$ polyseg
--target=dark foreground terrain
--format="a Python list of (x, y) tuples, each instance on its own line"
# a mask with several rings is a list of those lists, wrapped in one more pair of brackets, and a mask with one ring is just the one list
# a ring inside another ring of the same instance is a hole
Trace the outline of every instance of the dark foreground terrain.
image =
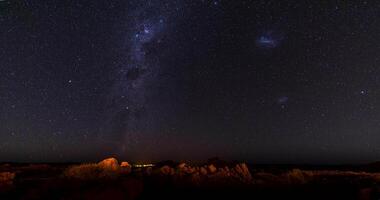
[(247, 165), (243, 163), (228, 163), (214, 160), (201, 165), (195, 165), (191, 166), (184, 163), (165, 162), (158, 163), (154, 166), (133, 166), (126, 162), (119, 163), (116, 159), (110, 158), (98, 163), (74, 165), (70, 164), (0, 164), (0, 199), (111, 199), (236, 199), (364, 199), (380, 199), (380, 173), (376, 173), (377, 165), (359, 166), (320, 167), (312, 166), (285, 166)]

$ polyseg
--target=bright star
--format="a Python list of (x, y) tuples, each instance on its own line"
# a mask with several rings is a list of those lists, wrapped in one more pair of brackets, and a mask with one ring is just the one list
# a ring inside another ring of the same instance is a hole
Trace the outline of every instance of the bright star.
[(267, 36), (261, 36), (258, 40), (257, 42), (260, 46), (269, 48), (273, 48), (277, 46), (277, 44), (275, 40), (274, 39), (274, 38)]
[(256, 41), (257, 46), (265, 48), (274, 48), (278, 46), (279, 44), (284, 38), (282, 34), (278, 32), (270, 31), (265, 33), (264, 33), (260, 35)]

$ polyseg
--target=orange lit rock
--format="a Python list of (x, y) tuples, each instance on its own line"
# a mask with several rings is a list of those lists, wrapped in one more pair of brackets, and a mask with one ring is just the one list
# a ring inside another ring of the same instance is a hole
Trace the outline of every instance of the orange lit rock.
[(188, 167), (186, 172), (189, 174), (192, 174), (196, 172), (197, 170), (194, 168), (190, 166)]
[(122, 167), (131, 167), (129, 163), (125, 161), (124, 161), (119, 165)]
[(110, 170), (114, 171), (119, 170), (119, 165), (117, 159), (113, 158), (108, 158), (98, 163), (98, 166), (103, 169), (106, 170)]
[(182, 163), (177, 166), (179, 167), (177, 168), (182, 169), (186, 167), (186, 163)]
[(240, 178), (241, 180), (246, 181), (248, 182), (252, 180), (252, 177), (250, 172), (246, 164), (244, 163), (240, 163), (242, 164), (237, 164), (234, 169), (234, 170)]
[(0, 175), (0, 185), (11, 185), (13, 182), (14, 177), (15, 179), (15, 173), (7, 172), (1, 172)]
[(217, 168), (213, 165), (212, 164), (208, 166), (208, 170), (211, 174), (216, 172), (217, 170)]
[(132, 167), (129, 163), (124, 161), (124, 163), (123, 161), (120, 165), (120, 172), (123, 174), (127, 174), (131, 173), (132, 169)]
[(203, 167), (201, 167), (200, 170), (201, 175), (207, 175), (207, 170)]

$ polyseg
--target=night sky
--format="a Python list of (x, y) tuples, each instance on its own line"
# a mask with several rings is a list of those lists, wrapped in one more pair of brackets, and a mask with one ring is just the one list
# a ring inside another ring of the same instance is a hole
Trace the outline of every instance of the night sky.
[(298, 1), (196, 0), (0, 0), (0, 161), (46, 162), (91, 161), (111, 156), (133, 161), (188, 160), (202, 160), (216, 156), (228, 160), (243, 160), (256, 163), (359, 163), (380, 160), (380, 1)]

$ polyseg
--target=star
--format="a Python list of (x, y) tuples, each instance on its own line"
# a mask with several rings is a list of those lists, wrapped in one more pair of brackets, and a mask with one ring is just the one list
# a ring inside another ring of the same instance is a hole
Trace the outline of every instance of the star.
[(287, 103), (289, 99), (289, 97), (285, 96), (281, 96), (283, 97), (279, 97), (277, 100), (277, 103), (283, 105)]
[(261, 36), (259, 40), (259, 42), (263, 44), (274, 45), (275, 41), (273, 39), (266, 36)]
[(150, 30), (146, 28), (144, 29), (144, 33), (148, 34), (149, 32), (150, 34)]
[(276, 41), (272, 38), (268, 36), (263, 35), (262, 37), (261, 35), (257, 41), (257, 44), (262, 47), (269, 48), (273, 48), (277, 46), (277, 45)]
[(264, 33), (260, 35), (259, 35), (256, 41), (256, 45), (260, 47), (265, 48), (271, 49), (276, 47), (279, 45), (280, 41), (282, 41), (284, 37), (283, 36), (280, 32), (270, 31), (268, 31)]

